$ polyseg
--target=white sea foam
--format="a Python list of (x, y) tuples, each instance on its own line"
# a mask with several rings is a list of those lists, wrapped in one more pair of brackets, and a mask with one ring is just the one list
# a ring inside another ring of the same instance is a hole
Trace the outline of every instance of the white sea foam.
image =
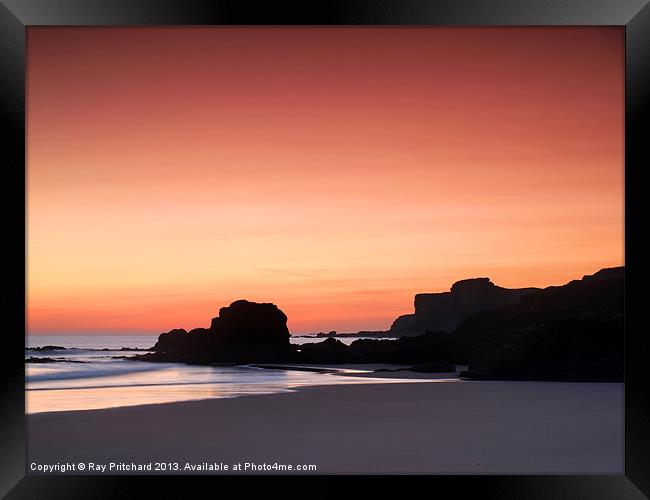
[(27, 408), (29, 413), (103, 408), (143, 404), (285, 392), (297, 386), (360, 383), (388, 383), (396, 381), (387, 378), (377, 379), (338, 376), (331, 373), (277, 369), (266, 369), (253, 366), (199, 366), (174, 363), (152, 363), (118, 359), (113, 356), (130, 356), (138, 353), (130, 351), (120, 351), (121, 348), (150, 348), (155, 342), (156, 336), (62, 336), (34, 337), (28, 339), (28, 347), (41, 347), (46, 345), (63, 346), (66, 350), (42, 351), (25, 351), (25, 357), (63, 358), (68, 361), (48, 363), (26, 363)]

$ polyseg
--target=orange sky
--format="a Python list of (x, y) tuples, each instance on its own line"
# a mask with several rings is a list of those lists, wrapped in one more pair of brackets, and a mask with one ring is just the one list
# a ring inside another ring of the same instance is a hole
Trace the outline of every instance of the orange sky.
[(624, 44), (622, 28), (42, 28), (28, 28), (27, 148), (28, 326), (30, 333), (162, 332), (177, 327), (207, 326), (220, 307), (240, 298), (275, 302), (288, 316), (291, 333), (388, 328), (397, 315), (411, 312), (415, 292), (447, 290), (458, 279), (485, 275), (505, 287), (556, 285), (606, 267), (623, 265), (623, 154)]

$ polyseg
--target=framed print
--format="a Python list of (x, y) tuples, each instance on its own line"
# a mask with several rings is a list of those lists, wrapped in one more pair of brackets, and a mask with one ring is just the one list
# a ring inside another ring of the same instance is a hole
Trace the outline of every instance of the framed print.
[(113, 497), (133, 485), (180, 495), (190, 483), (281, 476), (287, 481), (362, 475), (367, 482), (401, 481), (415, 475), (431, 487), (498, 498), (642, 498), (650, 493), (648, 411), (642, 324), (647, 251), (642, 234), (650, 49), (650, 8), (645, 0), (497, 1), (383, 2), (350, 1), (296, 6), (235, 2), (4, 0), (0, 8), (6, 197), (8, 274), (2, 417), (2, 494), (10, 498)]

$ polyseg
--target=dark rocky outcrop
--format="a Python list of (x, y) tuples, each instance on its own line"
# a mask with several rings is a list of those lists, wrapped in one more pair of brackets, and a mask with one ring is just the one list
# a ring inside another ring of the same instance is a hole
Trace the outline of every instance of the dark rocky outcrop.
[(399, 316), (393, 323), (390, 329), (390, 333), (396, 336), (411, 335), (419, 335), (427, 331), (443, 331), (450, 332), (456, 329), (466, 318), (477, 312), (494, 309), (506, 305), (515, 303), (525, 296), (539, 289), (535, 288), (509, 289), (497, 286), (488, 278), (473, 278), (459, 281), (453, 284), (449, 292), (433, 293), (420, 293), (415, 295), (414, 303), (415, 313)]
[(339, 371), (338, 369), (322, 368), (299, 366), (288, 365), (266, 364), (259, 364), (255, 365), (250, 365), (257, 368), (261, 368), (275, 370), (284, 370), (299, 371), (321, 373), (336, 373)]
[(31, 351), (35, 351), (39, 352), (44, 351), (67, 350), (65, 347), (53, 345), (47, 345), (40, 347), (27, 348), (24, 350)]
[(560, 286), (552, 286), (523, 298), (517, 304), (475, 314), (466, 320), (454, 333), (458, 349), (469, 361), (469, 369), (465, 376), (476, 378), (502, 378), (529, 380), (623, 380), (624, 288), (624, 267), (606, 269)]
[(337, 331), (331, 331), (326, 333), (324, 332), (320, 332), (314, 336), (317, 338), (324, 338), (335, 337), (338, 335)]
[(349, 347), (350, 353), (355, 362), (364, 363), (422, 364), (436, 362), (446, 362), (455, 358), (450, 341), (450, 335), (445, 332), (436, 332), (417, 336), (405, 336), (395, 340), (388, 340), (362, 339), (352, 342)]
[(341, 333), (334, 331), (327, 333), (320, 332), (314, 336), (304, 336), (302, 337), (317, 338), (356, 338), (361, 337), (384, 338), (395, 338), (396, 335), (388, 331), (383, 330), (379, 331), (374, 330), (370, 331), (362, 330), (357, 332)]
[(426, 331), (453, 331), (469, 316), (480, 311), (489, 310), (515, 303), (525, 296), (539, 289), (534, 288), (510, 289), (497, 286), (487, 278), (476, 278), (459, 281), (453, 284), (449, 292), (416, 294), (414, 300), (415, 314), (401, 316), (392, 324), (391, 331), (396, 333), (413, 334), (422, 333)]
[[(152, 349), (140, 348), (122, 347), (118, 349), (114, 348), (103, 348), (99, 350), (106, 352), (117, 351), (125, 351), (140, 352), (144, 352), (149, 351)], [(88, 349), (91, 350), (95, 350), (93, 349)]]
[(411, 371), (421, 373), (455, 373), (456, 370), (454, 365), (450, 363), (441, 362), (439, 363), (431, 363), (416, 365), (410, 367), (390, 369), (388, 368), (381, 368), (373, 371), (377, 373), (384, 372), (390, 372)]
[(415, 365), (410, 368), (411, 371), (422, 373), (448, 373), (455, 372), (455, 365), (451, 363), (437, 362), (439, 363), (428, 363), (419, 365)]
[(399, 336), (404, 335), (408, 335), (412, 334), (417, 331), (417, 325), (416, 318), (415, 314), (406, 314), (398, 317), (392, 324), (390, 330), (391, 333)]
[(34, 363), (38, 364), (45, 363), (68, 362), (69, 363), (87, 363), (86, 361), (76, 360), (72, 360), (65, 358), (37, 357), (33, 357), (33, 356), (25, 359), (25, 363)]
[(613, 268), (561, 285), (531, 291), (514, 303), (472, 314), (453, 332), (438, 331), (416, 336), (405, 336), (395, 340), (361, 339), (347, 346), (333, 339), (318, 344), (302, 345), (300, 351), (308, 353), (309, 362), (342, 362), (415, 364), (442, 363), (469, 364), (469, 370), (462, 375), (468, 378), (484, 378), (530, 380), (618, 381), (623, 379), (623, 318), (624, 268)]
[(150, 361), (167, 361), (197, 363), (232, 362), (261, 362), (286, 360), (294, 351), (289, 341), (290, 336), (287, 326), (287, 316), (272, 303), (255, 303), (240, 299), (226, 307), (221, 308), (217, 317), (213, 318), (209, 328), (198, 328), (188, 332), (184, 329), (175, 329), (160, 335), (158, 341), (152, 349), (155, 352), (132, 357), (136, 359)]
[[(419, 370), (437, 371), (442, 367), (446, 369), (455, 364), (470, 365), (464, 377), (530, 380), (623, 380), (623, 321), (624, 267), (603, 270), (564, 285), (538, 289), (507, 290), (496, 286), (486, 279), (466, 280), (454, 284), (451, 291), (438, 300), (437, 308), (446, 301), (453, 310), (447, 314), (441, 308), (437, 316), (447, 327), (466, 315), (453, 331), (437, 330), (414, 336), (403, 336), (395, 340), (359, 339), (347, 345), (332, 336), (321, 342), (291, 346), (286, 325), (287, 317), (274, 305), (238, 301), (221, 310), (208, 329), (174, 330), (161, 335), (152, 353), (128, 358), (155, 361), (180, 361), (194, 363), (234, 362), (301, 363), (389, 363), (414, 365)], [(479, 305), (490, 308), (471, 312)]]
[(474, 357), (470, 363), (468, 371), (461, 374), (464, 378), (485, 379), (595, 381), (622, 381), (624, 376), (623, 363), (623, 315), (616, 318), (603, 319), (589, 318), (564, 319), (502, 334), (493, 347)]
[(354, 361), (354, 356), (349, 347), (339, 340), (334, 338), (329, 338), (321, 342), (300, 345), (296, 354), (296, 358), (301, 362), (314, 363), (325, 363), (329, 362), (336, 363), (348, 363)]

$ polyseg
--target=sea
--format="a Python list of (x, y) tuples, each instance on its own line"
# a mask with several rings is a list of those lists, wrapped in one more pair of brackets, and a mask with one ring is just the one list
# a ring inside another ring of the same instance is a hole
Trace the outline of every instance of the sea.
[[(344, 375), (370, 373), (375, 367), (371, 366), (353, 367), (331, 367), (335, 372), (302, 371), (285, 369), (267, 369), (249, 365), (227, 366), (199, 366), (176, 363), (155, 363), (120, 359), (115, 356), (129, 356), (140, 353), (122, 349), (150, 349), (157, 340), (157, 335), (55, 335), (32, 335), (27, 337), (26, 347), (60, 346), (66, 349), (47, 351), (25, 351), (25, 358), (38, 357), (61, 358), (60, 362), (46, 363), (26, 363), (26, 412), (31, 413), (83, 410), (216, 398), (227, 398), (251, 395), (287, 392), (301, 386), (344, 384), (405, 382), (404, 378), (372, 378)], [(321, 342), (322, 338), (292, 337), (292, 343)], [(358, 338), (341, 338), (347, 345)], [(328, 368), (318, 364), (319, 369)]]

